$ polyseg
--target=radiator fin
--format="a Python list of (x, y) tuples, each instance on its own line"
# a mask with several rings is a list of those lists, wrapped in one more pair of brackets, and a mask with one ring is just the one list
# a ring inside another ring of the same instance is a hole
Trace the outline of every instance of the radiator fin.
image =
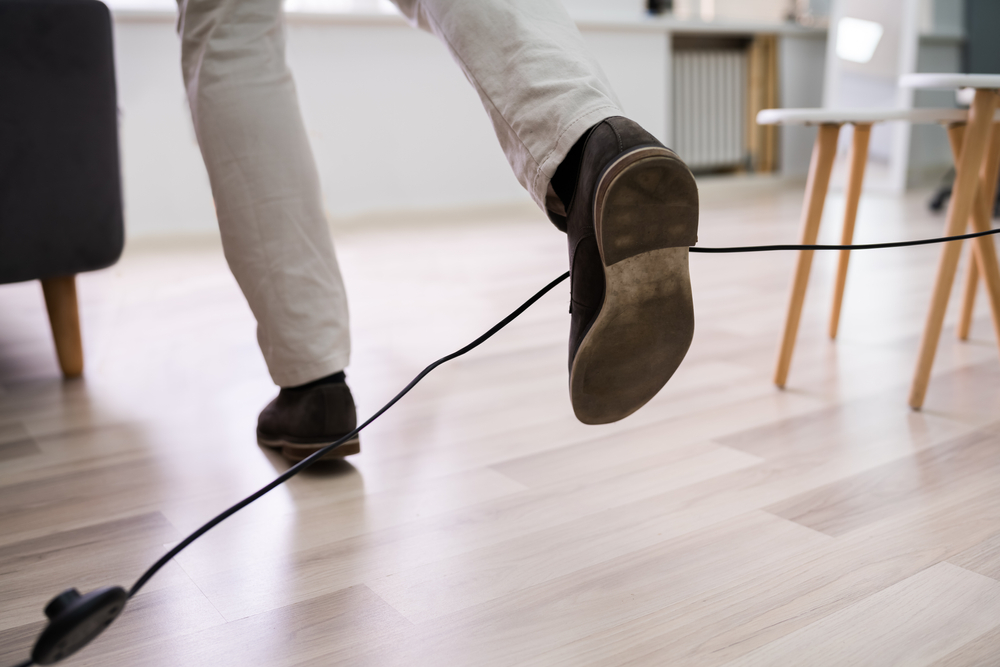
[(675, 51), (673, 55), (673, 125), (674, 149), (692, 169), (701, 170), (737, 167), (747, 165), (746, 123), (748, 66), (746, 50), (731, 49), (721, 50), (693, 49)]

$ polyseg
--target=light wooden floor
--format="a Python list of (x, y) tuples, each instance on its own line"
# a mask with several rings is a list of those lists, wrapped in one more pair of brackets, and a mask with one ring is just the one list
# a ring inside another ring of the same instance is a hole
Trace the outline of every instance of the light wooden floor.
[[(824, 338), (834, 255), (819, 256), (787, 391), (769, 383), (794, 255), (691, 256), (698, 328), (688, 360), (648, 407), (618, 425), (586, 428), (573, 420), (566, 393), (567, 289), (559, 288), (482, 349), (437, 371), (364, 435), (362, 455), (294, 480), (204, 537), (152, 581), (114, 626), (70, 665), (997, 665), (1000, 657), (1000, 358), (982, 298), (969, 343), (958, 343), (946, 328), (924, 412), (911, 413), (905, 402), (939, 249), (919, 248), (854, 255), (839, 342)], [(268, 481), (286, 463), (254, 444), (255, 415), (274, 392), (256, 346), (252, 319), (215, 243), (131, 246), (118, 266), (79, 279), (88, 370), (82, 382), (59, 381), (38, 284), (0, 286), (0, 666), (27, 656), (48, 598), (69, 586), (129, 585), (169, 545), (224, 507)], [(372, 413), (428, 361), (465, 344), (566, 268), (564, 239), (536, 214), (519, 217), (343, 232), (336, 238), (353, 308), (354, 358), (348, 374), (363, 416)], [(802, 190), (752, 181), (703, 187), (702, 245), (794, 242)], [(944, 222), (924, 212), (925, 192), (902, 199), (873, 195), (862, 200), (858, 241), (937, 236)], [(823, 238), (834, 241), (841, 201), (832, 199)]]

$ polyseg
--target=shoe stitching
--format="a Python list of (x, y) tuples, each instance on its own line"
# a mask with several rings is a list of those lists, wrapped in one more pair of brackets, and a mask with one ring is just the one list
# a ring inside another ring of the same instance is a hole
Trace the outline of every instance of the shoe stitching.
[(612, 130), (616, 136), (618, 143), (619, 153), (624, 152), (624, 146), (622, 138), (620, 134), (617, 130), (612, 123), (606, 121), (608, 125)]
[(579, 191), (580, 176), (583, 170), (583, 157), (586, 153), (587, 147), (594, 135), (594, 130), (602, 123), (607, 123), (606, 119), (595, 125), (592, 129), (588, 129), (584, 136), (584, 147), (581, 152), (580, 159), (575, 176), (576, 185), (574, 187), (573, 193), (568, 204), (563, 204), (566, 212), (567, 234), (568, 232), (568, 224), (570, 212), (575, 204)]

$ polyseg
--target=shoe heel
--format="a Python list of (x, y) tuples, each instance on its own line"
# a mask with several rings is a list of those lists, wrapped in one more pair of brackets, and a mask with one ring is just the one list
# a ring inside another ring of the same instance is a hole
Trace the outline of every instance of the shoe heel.
[[(325, 445), (317, 445), (286, 443), (282, 449), (282, 453), (287, 460), (294, 461), (301, 461), (314, 453)], [(360, 439), (356, 437), (335, 448), (322, 457), (324, 461), (342, 458), (360, 453)]]
[(696, 244), (698, 220), (698, 196), (696, 183), (687, 166), (670, 150), (662, 147), (644, 147), (625, 154), (606, 168), (599, 179), (594, 202), (594, 218), (596, 237), (604, 265), (609, 267), (625, 259), (650, 251), (674, 247), (687, 247)]

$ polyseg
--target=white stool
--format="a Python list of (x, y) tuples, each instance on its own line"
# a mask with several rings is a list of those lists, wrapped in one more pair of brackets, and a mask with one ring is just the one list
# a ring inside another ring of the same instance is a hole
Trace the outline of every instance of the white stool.
[[(835, 159), (840, 128), (845, 124), (853, 124), (854, 132), (849, 160), (846, 202), (841, 243), (845, 245), (852, 243), (855, 223), (867, 159), (872, 125), (878, 122), (901, 120), (913, 123), (943, 123), (953, 127), (964, 127), (969, 114), (963, 109), (921, 109), (899, 110), (855, 109), (772, 109), (761, 111), (757, 117), (758, 124), (781, 125), (819, 125), (819, 131), (813, 151), (803, 206), (800, 242), (806, 246), (816, 243), (833, 165)], [(774, 378), (775, 384), (781, 388), (786, 385), (809, 278), (814, 250), (799, 251)], [(850, 255), (850, 251), (840, 251), (829, 329), (830, 338), (836, 338)]]
[[(948, 209), (945, 235), (962, 234), (970, 222), (974, 231), (987, 231), (990, 227), (990, 206), (994, 197), (1000, 163), (1000, 125), (995, 117), (1000, 89), (1000, 75), (934, 74), (912, 74), (901, 77), (900, 86), (915, 88), (976, 88), (966, 125), (954, 124), (949, 127), (949, 135), (955, 160), (956, 176)], [(915, 409), (920, 409), (923, 404), (949, 298), (961, 252), (962, 242), (950, 242), (943, 247), (908, 404)], [(990, 300), (995, 332), (1000, 344), (1000, 272), (993, 237), (982, 237), (974, 240), (973, 249), (975, 259), (971, 262), (966, 282), (965, 302), (958, 332), (960, 336), (967, 335), (978, 276), (982, 274)]]

